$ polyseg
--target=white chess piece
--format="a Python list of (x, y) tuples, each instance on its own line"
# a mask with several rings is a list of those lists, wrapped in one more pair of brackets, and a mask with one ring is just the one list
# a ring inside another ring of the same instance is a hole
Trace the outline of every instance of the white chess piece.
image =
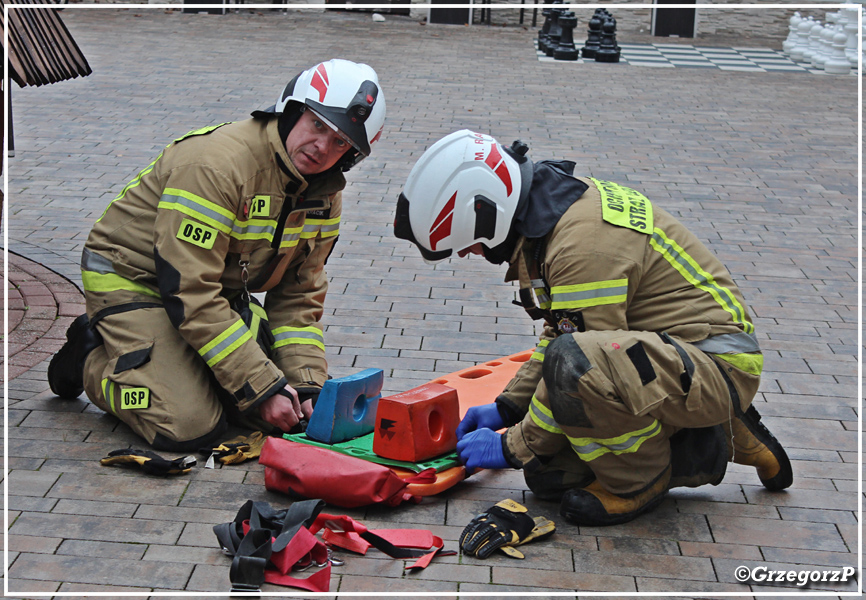
[(851, 66), (845, 53), (845, 49), (847, 41), (847, 37), (842, 26), (838, 24), (834, 30), (831, 56), (824, 62), (824, 69), (826, 73), (837, 75), (846, 75), (850, 73)]
[(846, 47), (845, 54), (852, 66), (857, 64), (858, 44), (858, 35), (859, 27), (856, 20), (851, 21), (849, 20), (844, 26), (844, 31), (846, 34)]
[(826, 25), (818, 36), (816, 49), (812, 56), (811, 65), (817, 69), (824, 69), (824, 64), (831, 54), (833, 47), (833, 38), (835, 34), (835, 26)]
[(803, 52), (803, 62), (811, 64), (814, 54), (819, 48), (820, 40), (819, 42), (820, 36), (824, 29), (823, 25), (819, 21), (815, 21), (809, 33), (807, 48)]
[(808, 42), (811, 29), (815, 23), (814, 18), (810, 16), (806, 19), (802, 20), (798, 28), (798, 35), (795, 46), (791, 49), (790, 58), (796, 62), (803, 62), (803, 54), (808, 48)]
[(789, 33), (782, 45), (784, 54), (790, 54), (791, 50), (796, 44), (798, 36), (798, 26), (803, 20), (798, 10), (789, 18)]

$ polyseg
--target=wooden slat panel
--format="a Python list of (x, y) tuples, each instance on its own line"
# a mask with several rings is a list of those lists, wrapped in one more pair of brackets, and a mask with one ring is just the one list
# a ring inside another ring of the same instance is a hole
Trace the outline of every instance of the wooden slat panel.
[(58, 11), (52, 8), (25, 7), (21, 5), (36, 4), (41, 0), (16, 0), (12, 3), (0, 1), (0, 10), (5, 5), (9, 6), (8, 24), (0, 19), (4, 30), (9, 27), (9, 63), (11, 78), (22, 87), (29, 85), (37, 86), (89, 75), (92, 71), (85, 57), (60, 18)]

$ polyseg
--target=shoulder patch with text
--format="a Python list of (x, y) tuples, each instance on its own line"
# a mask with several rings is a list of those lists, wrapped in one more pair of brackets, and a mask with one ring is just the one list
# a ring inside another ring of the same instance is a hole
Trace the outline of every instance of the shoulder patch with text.
[(120, 409), (144, 409), (149, 408), (150, 394), (150, 389), (143, 387), (137, 388), (122, 388), (121, 404)]
[(189, 219), (183, 219), (177, 234), (177, 238), (205, 249), (212, 249), (217, 236), (217, 230), (210, 227)]
[(266, 195), (257, 195), (252, 199), (250, 207), (250, 217), (265, 217), (269, 216), (270, 210), (270, 196)]
[(593, 178), (592, 180), (597, 186), (601, 196), (603, 219), (616, 226), (628, 228), (650, 235), (653, 231), (653, 212), (651, 202), (640, 192), (616, 183), (598, 180)]

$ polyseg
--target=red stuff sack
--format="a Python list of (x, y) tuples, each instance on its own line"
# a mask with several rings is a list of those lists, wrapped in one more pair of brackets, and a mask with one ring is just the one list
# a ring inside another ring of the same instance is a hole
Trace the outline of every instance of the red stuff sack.
[(404, 479), (399, 477), (388, 467), (319, 447), (289, 441), (281, 438), (269, 437), (264, 444), (259, 461), (265, 468), (265, 485), (268, 490), (283, 493), (293, 497), (322, 499), (329, 504), (346, 508), (351, 508), (380, 503), (395, 506), (404, 501), (420, 502), (421, 497), (405, 491), (409, 483), (430, 483), (436, 480), (435, 469), (428, 469), (412, 477)]

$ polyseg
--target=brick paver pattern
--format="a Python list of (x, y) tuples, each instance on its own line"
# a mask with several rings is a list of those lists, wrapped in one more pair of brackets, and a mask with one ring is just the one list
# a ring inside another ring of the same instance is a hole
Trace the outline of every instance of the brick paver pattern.
[[(83, 309), (78, 262), (88, 231), (110, 200), (172, 139), (202, 125), (245, 118), (252, 109), (271, 104), (291, 76), (318, 61), (338, 56), (365, 62), (377, 69), (389, 104), (386, 131), (373, 156), (349, 173), (340, 240), (328, 265), (331, 286), (324, 318), (331, 374), (337, 378), (371, 367), (385, 369), (385, 393), (404, 391), (445, 373), (535, 346), (535, 326), (512, 301), (516, 287), (502, 283), (503, 269), (474, 258), (426, 265), (410, 245), (393, 237), (391, 224), (397, 195), (413, 163), (430, 143), (459, 128), (491, 133), (505, 143), (521, 137), (535, 159), (564, 158), (577, 162), (577, 172), (634, 186), (689, 225), (728, 266), (753, 310), (767, 365), (756, 404), (794, 461), (795, 485), (784, 493), (767, 493), (751, 468), (731, 465), (721, 486), (673, 490), (657, 510), (625, 525), (608, 528), (575, 527), (559, 518), (557, 505), (534, 499), (518, 471), (481, 472), (453, 490), (414, 506), (344, 510), (371, 527), (427, 527), (453, 547), (463, 527), (477, 512), (508, 496), (557, 521), (556, 536), (525, 548), (527, 559), (446, 557), (417, 574), (374, 550), (364, 557), (344, 554), (345, 565), (333, 569), (332, 592), (457, 593), (581, 595), (597, 592), (678, 592), (692, 596), (800, 591), (794, 583), (741, 584), (733, 576), (737, 565), (814, 570), (855, 566), (858, 539), (857, 292), (857, 78), (744, 73), (699, 69), (641, 69), (589, 63), (567, 70), (536, 59), (532, 28), (426, 25), (411, 17), (388, 16), (381, 24), (362, 12), (248, 10), (223, 16), (187, 15), (161, 9), (70, 9), (61, 15), (95, 71), (86, 78), (39, 88), (12, 89), (16, 155), (8, 162), (8, 384), (7, 411), (9, 591), (18, 598), (37, 593), (197, 592), (228, 596), (229, 559), (218, 550), (211, 526), (230, 520), (246, 498), (286, 506), (287, 498), (265, 491), (262, 467), (253, 462), (166, 479), (98, 465), (108, 451), (141, 443), (123, 426), (82, 398), (69, 402), (53, 398), (45, 379), (48, 357), (61, 345), (66, 326)], [(857, 591), (852, 585), (814, 584), (809, 588), (834, 594)]]

